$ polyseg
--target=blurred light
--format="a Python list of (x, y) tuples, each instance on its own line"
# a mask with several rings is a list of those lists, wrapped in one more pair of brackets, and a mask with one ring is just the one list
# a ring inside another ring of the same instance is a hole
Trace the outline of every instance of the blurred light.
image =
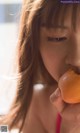
[(21, 0), (0, 0), (0, 4), (13, 3), (21, 3), (23, 1)]

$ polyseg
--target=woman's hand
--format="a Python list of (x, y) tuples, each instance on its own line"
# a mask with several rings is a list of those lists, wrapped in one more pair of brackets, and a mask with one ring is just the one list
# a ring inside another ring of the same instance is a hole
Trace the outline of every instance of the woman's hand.
[[(50, 96), (50, 100), (51, 102), (56, 108), (62, 117), (62, 119), (63, 119), (68, 122), (69, 122), (71, 127), (72, 127), (71, 131), (68, 133), (78, 133), (76, 131), (78, 128), (80, 133), (80, 103), (74, 104), (70, 104), (66, 103), (62, 100), (61, 93), (59, 88), (57, 88), (55, 92)], [(73, 126), (71, 126), (72, 123)]]

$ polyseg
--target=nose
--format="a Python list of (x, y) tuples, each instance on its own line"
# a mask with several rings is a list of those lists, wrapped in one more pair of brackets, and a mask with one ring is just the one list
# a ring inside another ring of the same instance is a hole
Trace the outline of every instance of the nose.
[(69, 65), (70, 68), (74, 70), (79, 74), (80, 74), (80, 40), (78, 41), (74, 44), (73, 43), (71, 47), (69, 47), (68, 53), (66, 59), (66, 64)]

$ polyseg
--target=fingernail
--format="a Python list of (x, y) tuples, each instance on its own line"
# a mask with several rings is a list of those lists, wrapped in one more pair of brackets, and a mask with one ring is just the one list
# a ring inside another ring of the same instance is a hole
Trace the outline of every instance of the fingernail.
[(57, 89), (50, 97), (51, 102), (53, 102), (61, 95), (60, 90), (58, 87)]

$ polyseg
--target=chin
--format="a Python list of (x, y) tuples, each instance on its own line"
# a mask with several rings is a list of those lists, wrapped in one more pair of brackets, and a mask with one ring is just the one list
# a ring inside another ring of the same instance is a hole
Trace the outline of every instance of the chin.
[(56, 76), (51, 75), (56, 82), (58, 83), (58, 82), (60, 78), (61, 77), (56, 75)]
[(54, 78), (57, 83), (58, 83), (60, 79), (63, 74), (55, 77)]

